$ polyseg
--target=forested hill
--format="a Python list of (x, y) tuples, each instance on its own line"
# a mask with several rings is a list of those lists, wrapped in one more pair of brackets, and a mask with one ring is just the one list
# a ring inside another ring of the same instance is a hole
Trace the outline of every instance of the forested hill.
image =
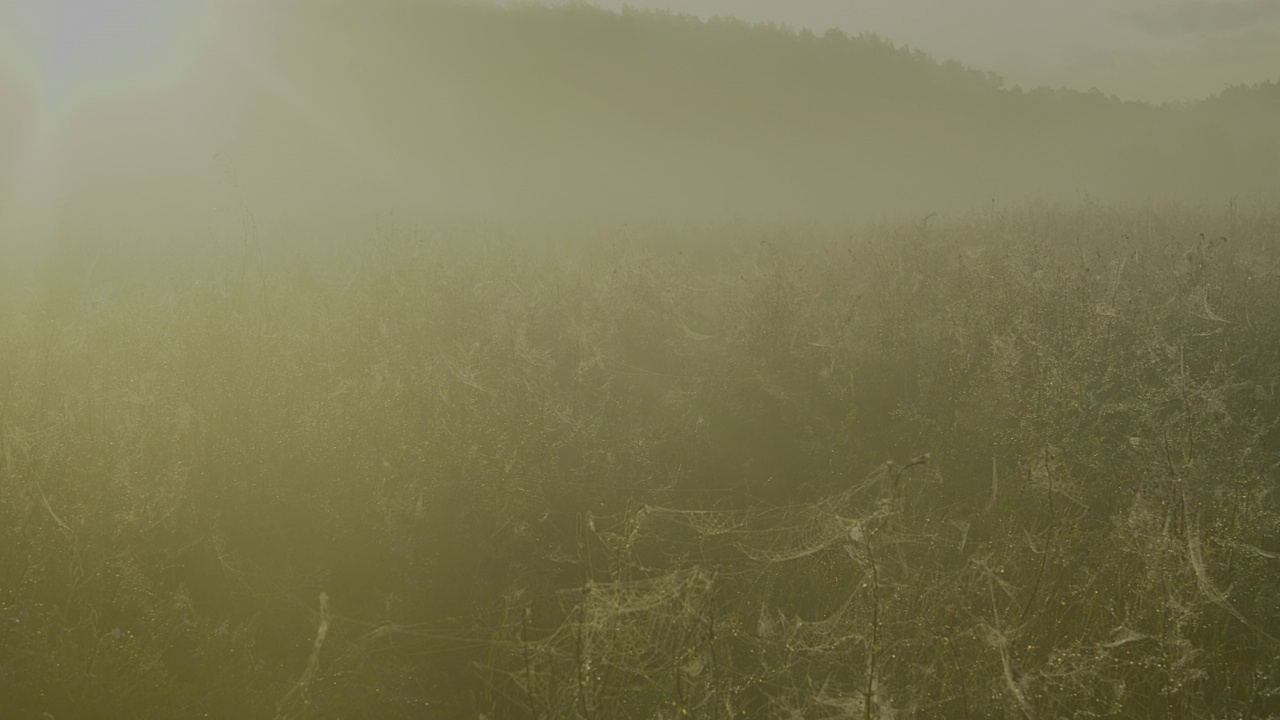
[[(1280, 188), (1280, 95), (1275, 84), (1231, 88), (1214, 98), (1169, 107), (1130, 102), (1092, 92), (1007, 87), (999, 77), (867, 35), (802, 30), (640, 11), (616, 13), (584, 5), (511, 7), (410, 0), (334, 3), (265, 0), (228, 11), (224, 34), (204, 76), (144, 108), (119, 106), (81, 117), (80, 148), (64, 151), (63, 170), (97, 162), (78, 186), (81, 196), (60, 199), (61, 221), (94, 204), (125, 220), (243, 205), (260, 221), (275, 217), (302, 223), (351, 217), (359, 228), (377, 214), (622, 219), (802, 215), (817, 218), (863, 218), (1032, 199), (1207, 200), (1274, 195)], [(238, 229), (238, 211), (223, 218)]]
[(277, 59), (301, 94), (323, 99), (349, 126), (388, 143), (380, 151), (417, 160), (423, 189), (466, 207), (558, 212), (798, 212), (842, 214), (927, 209), (1028, 196), (1207, 199), (1280, 191), (1280, 102), (1275, 85), (1233, 88), (1218, 98), (1176, 107), (1130, 102), (1092, 92), (1006, 87), (1000, 77), (932, 57), (875, 36), (804, 30), (642, 11), (615, 13), (584, 5), (499, 7), (394, 1), (309, 7), (304, 19), (294, 2), (281, 7), (274, 21), (256, 21), (276, 39)]

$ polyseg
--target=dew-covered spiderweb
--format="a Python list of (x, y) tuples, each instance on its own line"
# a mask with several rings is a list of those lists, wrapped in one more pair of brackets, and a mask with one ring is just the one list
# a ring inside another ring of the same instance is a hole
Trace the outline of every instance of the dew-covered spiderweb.
[(531, 716), (694, 717), (786, 714), (790, 705), (825, 709), (826, 716), (850, 706), (884, 717), (894, 706), (889, 689), (891, 661), (887, 652), (891, 623), (905, 622), (904, 597), (922, 606), (921, 587), (910, 578), (914, 549), (937, 543), (929, 531), (903, 522), (909, 503), (879, 489), (886, 474), (812, 502), (738, 510), (690, 509), (654, 504), (631, 507), (617, 517), (591, 516), (579, 523), (578, 558), (584, 579), (580, 586), (558, 590), (554, 605), (526, 597), (522, 614), (507, 617), (492, 687)]

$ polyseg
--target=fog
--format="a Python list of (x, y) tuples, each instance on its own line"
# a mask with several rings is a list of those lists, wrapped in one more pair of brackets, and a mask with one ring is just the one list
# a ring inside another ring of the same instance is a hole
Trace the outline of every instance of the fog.
[(851, 0), (836, 3), (819, 0), (646, 0), (609, 0), (600, 4), (618, 10), (625, 6), (686, 12), (705, 18), (728, 14), (755, 22), (772, 22), (819, 29), (835, 26), (853, 34), (872, 32), (943, 57), (999, 73), (1011, 84), (1061, 86), (1084, 91), (1094, 88), (1129, 99), (1161, 102), (1199, 99), (1237, 83), (1259, 82), (1274, 77), (1280, 62), (1280, 5), (1266, 0), (1079, 0), (1069, 3), (1026, 2), (1019, 0), (896, 0)]
[(641, 219), (804, 218), (847, 221), (1039, 198), (1210, 199), (1275, 189), (1274, 92), (1250, 91), (1263, 101), (1222, 110), (1213, 104), (1160, 107), (1070, 90), (1029, 92), (989, 73), (894, 44), (895, 39), (836, 30), (756, 26), (734, 20), (573, 7), (558, 10), (396, 1), (371, 4), (197, 2), (173, 6), (137, 0), (102, 7), (74, 2), (28, 3), (6, 0), (0, 72), (0, 193), (5, 244), (39, 247), (52, 239), (92, 242), (148, 238), (197, 243), (239, 237), (249, 228), (275, 237), (353, 234), (393, 215), (404, 222), (468, 219), (619, 223)]
[(1098, 89), (1053, 78), (1063, 43), (1157, 59), (1153, 43), (1120, 44), (1133, 34), (1237, 43), (1273, 21), (1275, 2), (1116, 5), (1122, 25), (1084, 27), (1107, 14), (1099, 3), (940, 2), (741, 4), (746, 19), (718, 16), (711, 2), (671, 6), (692, 12), (385, 0), (0, 0), (0, 718), (726, 718), (1280, 718), (1280, 207), (1280, 84), (1219, 62), (1175, 82), (1180, 63)]

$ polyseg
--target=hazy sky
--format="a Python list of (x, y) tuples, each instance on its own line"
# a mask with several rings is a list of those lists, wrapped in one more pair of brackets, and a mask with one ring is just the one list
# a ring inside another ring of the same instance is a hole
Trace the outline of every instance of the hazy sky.
[(625, 6), (672, 10), (701, 16), (730, 15), (753, 21), (772, 21), (821, 30), (835, 25), (853, 34), (873, 32), (944, 59), (956, 59), (976, 67), (997, 72), (1010, 82), (1025, 85), (1063, 85), (1085, 89), (1093, 87), (1131, 99), (1169, 100), (1201, 97), (1218, 92), (1227, 85), (1280, 78), (1280, 0), (624, 0), (601, 0), (597, 4), (617, 10)]

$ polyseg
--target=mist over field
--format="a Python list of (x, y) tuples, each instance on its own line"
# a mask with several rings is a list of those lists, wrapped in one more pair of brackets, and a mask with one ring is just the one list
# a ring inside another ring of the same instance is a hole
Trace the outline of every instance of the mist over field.
[(773, 218), (795, 215), (824, 220), (863, 220), (1031, 200), (1216, 201), (1276, 192), (1280, 157), (1275, 120), (1280, 94), (1274, 85), (1245, 85), (1175, 106), (1156, 106), (1088, 92), (1012, 87), (997, 76), (851, 29), (811, 30), (649, 12), (428, 2), (193, 4), (153, 28), (127, 13), (86, 18), (70, 31), (10, 0), (1, 69), (0, 192), (8, 238), (189, 237), (191, 242), (238, 234), (244, 212), (275, 236), (358, 231), (393, 213), (403, 219), (590, 220)]
[(1270, 0), (1074, 4), (809, 2), (670, 0), (676, 12), (421, 1), (0, 0), (0, 718), (478, 718), (526, 720), (640, 718), (1280, 718), (1280, 85), (1267, 78), (1279, 14)]

